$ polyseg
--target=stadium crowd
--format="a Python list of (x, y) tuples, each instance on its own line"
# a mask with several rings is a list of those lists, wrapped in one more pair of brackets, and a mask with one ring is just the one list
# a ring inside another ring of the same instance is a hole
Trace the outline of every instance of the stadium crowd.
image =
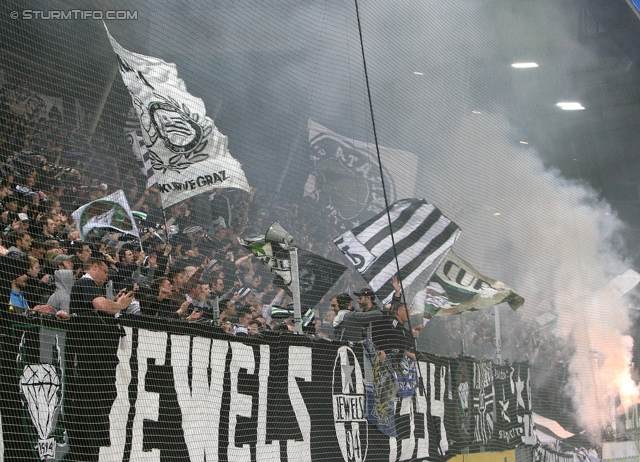
[[(211, 323), (234, 335), (257, 335), (268, 329), (294, 330), (291, 314), (286, 308), (293, 301), (284, 291), (271, 284), (272, 274), (237, 241), (237, 237), (261, 235), (275, 219), (292, 234), (297, 245), (334, 261), (342, 261), (342, 256), (332, 242), (334, 235), (331, 225), (322, 226), (317, 216), (307, 215), (290, 199), (254, 189), (251, 194), (223, 189), (176, 204), (163, 212), (158, 191), (154, 187), (146, 188), (146, 179), (138, 168), (131, 168), (134, 158), (125, 142), (117, 143), (98, 135), (91, 137), (54, 119), (18, 116), (6, 105), (0, 103), (0, 211), (2, 270), (5, 297), (10, 310), (54, 316), (63, 321), (73, 314), (68, 304), (71, 287), (96, 261), (105, 262), (109, 274), (108, 291), (113, 296), (135, 289), (135, 296), (126, 313)], [(495, 351), (492, 316), (478, 315), (472, 323), (459, 318), (433, 320), (440, 328), (426, 329), (417, 346), (425, 351), (449, 356), (470, 355), (480, 358), (493, 358)], [(120, 189), (124, 190), (133, 211), (143, 212), (139, 222), (140, 240), (124, 234), (104, 231), (83, 242), (70, 214), (82, 205)], [(543, 331), (532, 321), (511, 326), (503, 344), (504, 357), (510, 360), (544, 361), (549, 364), (563, 363), (570, 354), (550, 332)], [(314, 309), (314, 316), (304, 331), (322, 338), (333, 338), (336, 312), (330, 307), (330, 298), (338, 294), (355, 294), (361, 287), (354, 269), (350, 267), (334, 288), (335, 294), (327, 296)], [(420, 317), (411, 319), (411, 326), (421, 330), (425, 323)]]

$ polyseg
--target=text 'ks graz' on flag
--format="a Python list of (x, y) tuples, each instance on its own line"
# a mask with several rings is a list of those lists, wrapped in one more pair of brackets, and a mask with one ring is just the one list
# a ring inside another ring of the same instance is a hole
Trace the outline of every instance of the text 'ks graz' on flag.
[[(239, 243), (249, 250), (272, 272), (276, 275), (273, 284), (286, 290), (291, 295), (290, 286), (292, 282), (290, 249), (292, 248), (293, 239), (291, 235), (280, 226), (278, 222), (273, 222), (265, 236), (244, 239), (239, 237)], [(313, 308), (330, 289), (346, 270), (345, 266), (304, 250), (298, 250), (298, 269), (301, 304), (303, 310)]]
[[(453, 245), (460, 233), (460, 228), (441, 213), (439, 209), (423, 200), (413, 199), (403, 199), (392, 204), (389, 209), (389, 214), (382, 212), (364, 223), (346, 232), (334, 239), (335, 244), (353, 264), (384, 304), (390, 301), (394, 290), (391, 280), (398, 272), (404, 286), (406, 299), (410, 301), (417, 290), (422, 289), (437, 266)], [(390, 219), (393, 232), (393, 241), (389, 224)]]
[(112, 46), (117, 56), (121, 76), (131, 96), (140, 121), (143, 136), (164, 208), (199, 194), (218, 188), (237, 188), (249, 192), (250, 188), (239, 162), (231, 156), (227, 147), (227, 137), (220, 133), (206, 113), (203, 101), (189, 93), (183, 80), (179, 78), (175, 64), (167, 63), (160, 59), (131, 52), (121, 47), (107, 31)]
[[(380, 166), (375, 144), (371, 142), (359, 141), (336, 133), (312, 120), (308, 120), (308, 133), (310, 145), (313, 151), (311, 158), (313, 165), (305, 183), (303, 196), (313, 204), (321, 209), (323, 214), (329, 217), (335, 230), (345, 230), (357, 226), (363, 221), (385, 209), (384, 193), (380, 176)], [(418, 156), (411, 152), (379, 146), (379, 152), (382, 159), (384, 176), (388, 197), (410, 197), (414, 195), (418, 169)]]
[(425, 317), (450, 315), (470, 311), (485, 309), (501, 303), (507, 303), (514, 311), (524, 304), (524, 299), (502, 282), (485, 276), (479, 272), (467, 262), (454, 253), (450, 251), (442, 261), (431, 278), (426, 288), (416, 294), (413, 303), (414, 307), (423, 308)]
[(72, 216), (77, 225), (81, 238), (84, 241), (89, 233), (94, 229), (109, 229), (139, 237), (139, 232), (134, 218), (123, 190), (119, 190), (103, 198), (90, 202), (82, 206), (72, 213)]

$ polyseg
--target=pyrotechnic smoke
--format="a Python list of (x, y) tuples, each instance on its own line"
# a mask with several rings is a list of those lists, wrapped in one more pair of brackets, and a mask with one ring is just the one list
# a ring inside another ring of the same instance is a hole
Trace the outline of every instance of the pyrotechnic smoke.
[[(573, 401), (577, 421), (597, 440), (612, 418), (611, 404), (618, 395), (623, 407), (638, 401), (638, 390), (630, 375), (632, 340), (628, 335), (631, 322), (620, 295), (605, 288), (612, 278), (629, 268), (619, 236), (623, 225), (611, 208), (585, 183), (565, 179), (559, 172), (546, 168), (534, 147), (518, 143), (520, 109), (531, 108), (557, 88), (541, 88), (523, 98), (517, 90), (509, 94), (511, 77), (515, 86), (522, 75), (506, 77), (500, 59), (486, 63), (481, 60), (497, 48), (517, 56), (508, 40), (517, 39), (519, 27), (538, 30), (526, 39), (535, 41), (550, 32), (572, 44), (561, 19), (566, 11), (548, 11), (539, 15), (519, 16), (487, 2), (461, 6), (433, 6), (427, 13), (418, 8), (388, 9), (389, 21), (413, 25), (394, 37), (393, 45), (402, 43), (402, 53), (390, 48), (381, 18), (386, 16), (380, 8), (366, 10), (371, 19), (364, 23), (377, 32), (364, 36), (372, 58), (374, 105), (381, 143), (420, 154), (423, 161), (416, 197), (425, 197), (463, 228), (455, 251), (485, 274), (505, 282), (528, 301), (517, 316), (532, 317), (551, 310), (559, 319), (555, 334), (570, 343), (573, 354), (568, 365), (569, 377), (566, 393)], [(399, 78), (389, 68), (422, 71), (420, 76), (407, 72)], [(581, 50), (579, 66), (586, 66), (591, 58), (587, 50)], [(516, 108), (508, 95), (517, 95), (521, 106)], [(549, 117), (547, 109), (541, 108), (540, 117)], [(500, 26), (482, 27), (497, 20)], [(561, 82), (551, 79), (552, 85), (561, 86)], [(529, 50), (531, 44), (519, 44)]]
[(522, 149), (507, 141), (508, 123), (487, 114), (482, 118), (467, 118), (456, 133), (456, 141), (441, 159), (438, 177), (455, 178), (455, 196), (444, 183), (435, 182), (425, 189), (426, 196), (448, 213), (464, 230), (458, 244), (459, 252), (488, 274), (505, 281), (528, 301), (520, 315), (534, 316), (551, 307), (559, 318), (555, 335), (572, 342), (574, 352), (568, 367), (570, 375), (566, 392), (572, 399), (579, 423), (597, 440), (605, 427), (611, 424), (612, 404), (618, 395), (624, 408), (638, 401), (638, 390), (630, 375), (632, 340), (628, 335), (631, 322), (621, 296), (607, 286), (611, 279), (628, 268), (617, 249), (617, 234), (623, 226), (608, 204), (598, 199), (596, 193), (585, 185), (564, 179), (557, 172), (546, 170), (533, 149)]

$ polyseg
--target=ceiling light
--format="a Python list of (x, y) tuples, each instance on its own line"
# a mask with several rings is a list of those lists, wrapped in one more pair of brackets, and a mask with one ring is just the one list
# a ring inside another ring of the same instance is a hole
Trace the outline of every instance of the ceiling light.
[(517, 62), (510, 65), (514, 68), (522, 69), (531, 68), (536, 68), (540, 66), (537, 63), (533, 62)]
[(424, 74), (423, 72), (415, 71), (414, 70), (414, 74), (417, 75), (424, 75)]
[(483, 114), (479, 111), (473, 110), (472, 113), (477, 114)]
[(525, 141), (519, 141), (519, 143), (524, 145), (528, 145), (529, 143)]
[(492, 215), (494, 216), (499, 216), (502, 214), (499, 212), (497, 212)]
[(560, 102), (556, 104), (558, 105), (557, 106), (564, 110), (583, 110), (586, 108), (577, 102)]

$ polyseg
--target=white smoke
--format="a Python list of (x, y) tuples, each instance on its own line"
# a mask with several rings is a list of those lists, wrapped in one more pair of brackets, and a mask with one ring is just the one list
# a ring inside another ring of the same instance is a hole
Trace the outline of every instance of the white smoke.
[[(549, 10), (506, 11), (502, 6), (487, 1), (468, 4), (431, 4), (429, 8), (371, 6), (364, 10), (365, 46), (371, 57), (369, 65), (380, 144), (417, 153), (422, 159), (421, 175), (416, 194), (434, 204), (463, 229), (455, 251), (483, 273), (505, 282), (527, 300), (517, 315), (531, 318), (550, 310), (559, 318), (555, 334), (571, 344), (568, 385), (564, 391), (573, 401), (577, 421), (597, 442), (604, 428), (612, 424), (612, 405), (618, 397), (623, 408), (638, 401), (638, 388), (631, 378), (632, 339), (628, 336), (632, 322), (621, 297), (606, 284), (629, 268), (619, 236), (624, 226), (612, 209), (588, 184), (566, 179), (559, 172), (546, 168), (534, 147), (519, 143), (517, 125), (523, 121), (519, 111), (540, 110), (540, 117), (548, 117), (551, 110), (537, 105), (562, 87), (571, 87), (570, 75), (546, 78), (547, 86), (529, 88), (526, 97), (517, 93), (524, 75), (507, 74), (509, 59), (523, 49), (535, 54), (547, 33), (573, 50), (573, 72), (589, 65), (591, 54), (574, 42), (565, 21), (568, 12), (556, 5)], [(392, 24), (409, 24), (401, 30)], [(383, 31), (395, 31), (393, 38)], [(493, 54), (504, 53), (503, 60)], [(518, 31), (530, 31), (526, 37)]]
[(628, 335), (632, 322), (619, 293), (607, 287), (611, 279), (629, 268), (616, 247), (622, 224), (608, 204), (598, 198), (596, 193), (585, 185), (562, 178), (557, 172), (547, 170), (533, 149), (524, 149), (508, 139), (509, 124), (499, 118), (484, 113), (481, 117), (468, 117), (460, 124), (450, 148), (443, 153), (436, 178), (423, 193), (462, 227), (463, 233), (457, 245), (458, 252), (487, 274), (504, 281), (527, 300), (520, 314), (524, 316), (535, 316), (552, 306), (559, 319), (555, 334), (571, 343), (574, 352), (568, 367), (570, 375), (566, 392), (572, 399), (579, 423), (597, 440), (605, 427), (612, 424), (612, 404), (618, 396), (624, 408), (638, 401), (638, 390), (631, 378), (632, 340)]

